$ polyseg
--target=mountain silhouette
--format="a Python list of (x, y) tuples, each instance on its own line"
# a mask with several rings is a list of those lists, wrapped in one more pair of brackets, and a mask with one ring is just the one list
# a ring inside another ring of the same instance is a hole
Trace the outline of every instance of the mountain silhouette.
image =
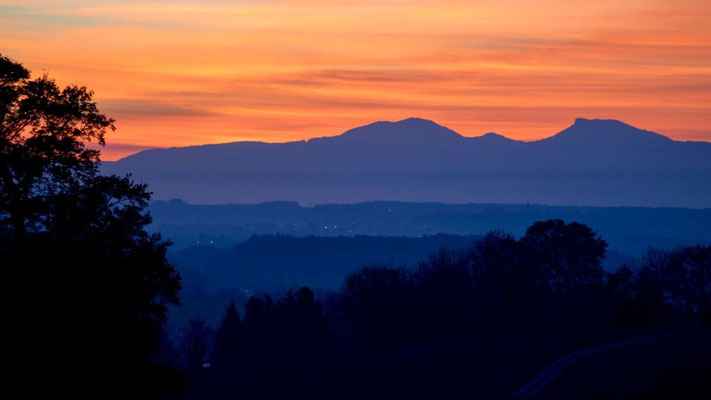
[(349, 141), (377, 143), (411, 141), (422, 142), (445, 141), (457, 141), (465, 138), (453, 130), (437, 124), (433, 121), (416, 118), (409, 118), (404, 120), (396, 122), (383, 121), (377, 122), (350, 130), (339, 136), (327, 138), (313, 139), (309, 141), (330, 140)]
[(671, 139), (662, 135), (652, 132), (635, 128), (622, 122), (615, 120), (590, 120), (582, 118), (577, 118), (572, 126), (549, 138), (542, 141), (565, 143), (572, 145), (587, 146), (593, 144), (602, 144), (611, 146), (634, 145), (665, 144), (671, 142)]
[(610, 205), (711, 207), (711, 143), (675, 141), (656, 133), (639, 129), (615, 120), (591, 120), (579, 118), (568, 128), (548, 138), (530, 142), (516, 141), (491, 132), (479, 137), (467, 137), (429, 120), (411, 118), (396, 122), (377, 122), (350, 130), (340, 135), (285, 143), (241, 142), (143, 151), (115, 162), (105, 162), (102, 169), (107, 173), (133, 173), (136, 179), (149, 183), (156, 199), (180, 198), (193, 203), (255, 203), (264, 201), (293, 200), (303, 204), (326, 203), (345, 203), (375, 200), (514, 203), (535, 203), (557, 205)]

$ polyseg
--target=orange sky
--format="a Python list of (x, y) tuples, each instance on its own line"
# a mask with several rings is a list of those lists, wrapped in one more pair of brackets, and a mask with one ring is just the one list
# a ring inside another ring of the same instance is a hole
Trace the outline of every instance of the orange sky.
[(103, 159), (115, 159), (144, 147), (188, 145), (243, 140), (284, 141), (336, 134), (376, 120), (397, 120), (412, 116), (432, 119), (470, 137), (493, 131), (514, 138), (528, 140), (548, 136), (570, 125), (575, 117), (614, 118), (682, 140), (711, 140), (711, 0), (535, 0), (289, 0), (153, 1), (0, 0), (0, 52), (24, 63), (37, 74), (47, 71), (61, 84), (83, 84), (94, 90), (102, 111), (117, 119), (118, 131), (109, 136)]

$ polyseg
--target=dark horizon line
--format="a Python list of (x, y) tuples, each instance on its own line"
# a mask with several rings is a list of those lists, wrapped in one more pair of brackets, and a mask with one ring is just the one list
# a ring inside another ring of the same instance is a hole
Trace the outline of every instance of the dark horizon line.
[(295, 205), (301, 208), (311, 208), (329, 206), (354, 206), (374, 204), (415, 205), (463, 206), (482, 206), (505, 207), (517, 206), (522, 207), (551, 208), (562, 208), (579, 209), (583, 208), (606, 209), (613, 209), (678, 210), (707, 211), (711, 211), (711, 207), (696, 208), (692, 207), (676, 206), (641, 206), (619, 205), (557, 205), (537, 203), (478, 203), (474, 202), (458, 203), (454, 203), (434, 201), (411, 201), (389, 200), (371, 200), (356, 202), (332, 203), (324, 203), (302, 204), (298, 201), (294, 200), (274, 200), (255, 203), (190, 203), (180, 198), (173, 198), (168, 200), (160, 199), (152, 199), (149, 203), (166, 203), (181, 204), (189, 206), (204, 207), (235, 206), (242, 207), (276, 205)]

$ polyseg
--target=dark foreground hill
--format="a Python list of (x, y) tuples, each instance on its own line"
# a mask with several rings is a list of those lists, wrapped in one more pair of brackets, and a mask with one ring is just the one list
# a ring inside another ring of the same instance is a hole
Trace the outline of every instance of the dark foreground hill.
[(711, 207), (711, 143), (675, 141), (655, 133), (638, 129), (618, 121), (577, 119), (572, 126), (547, 139), (531, 142), (515, 141), (493, 133), (477, 137), (465, 137), (431, 121), (413, 118), (397, 122), (379, 122), (351, 130), (339, 136), (284, 143), (240, 142), (179, 148), (148, 150), (102, 166), (105, 173), (133, 173), (138, 180), (148, 182), (157, 199), (181, 198), (192, 203), (210, 204), (235, 202), (244, 203), (289, 200), (304, 204), (357, 202), (379, 200), (462, 203), (533, 203), (557, 205), (611, 205)]

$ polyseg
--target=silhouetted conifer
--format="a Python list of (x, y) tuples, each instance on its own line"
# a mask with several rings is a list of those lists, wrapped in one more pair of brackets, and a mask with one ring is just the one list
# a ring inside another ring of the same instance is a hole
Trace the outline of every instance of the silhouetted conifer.
[(198, 316), (192, 318), (182, 330), (180, 338), (180, 349), (184, 362), (186, 368), (190, 371), (194, 372), (203, 368), (203, 366), (207, 367), (206, 363), (210, 342), (211, 331), (202, 318)]
[(234, 301), (230, 301), (220, 324), (215, 334), (215, 347), (213, 355), (213, 362), (216, 367), (229, 367), (235, 365), (240, 357), (240, 352), (244, 345), (244, 332), (240, 316)]

